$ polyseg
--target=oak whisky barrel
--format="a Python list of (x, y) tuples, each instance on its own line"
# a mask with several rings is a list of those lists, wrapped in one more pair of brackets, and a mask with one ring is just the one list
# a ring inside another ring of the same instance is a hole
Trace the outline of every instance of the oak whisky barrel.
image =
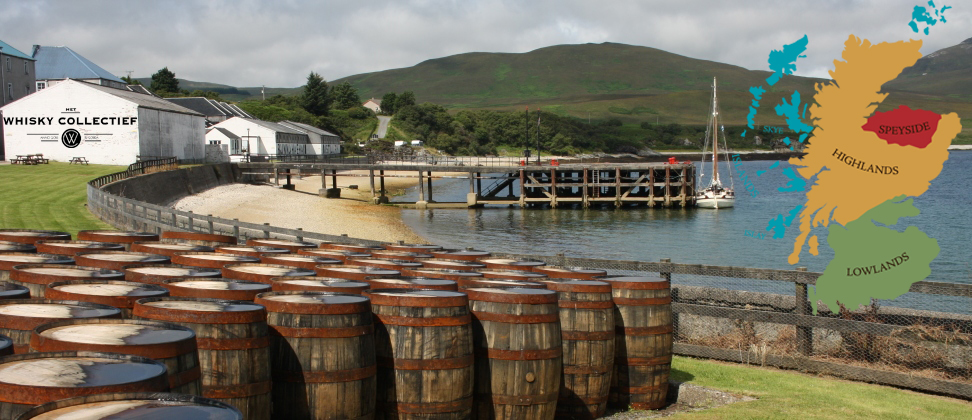
[(193, 252), (215, 252), (214, 248), (209, 246), (201, 245), (178, 243), (170, 243), (158, 241), (152, 242), (135, 242), (130, 246), (131, 251), (149, 253), (166, 256), (170, 259), (178, 253)]
[(345, 265), (322, 265), (314, 268), (318, 276), (340, 278), (357, 281), (364, 281), (370, 277), (396, 277), (402, 274), (400, 270), (391, 270), (365, 266)]
[(571, 279), (590, 280), (605, 276), (607, 274), (605, 270), (595, 269), (575, 268), (571, 268), (548, 266), (538, 266), (532, 268), (532, 271), (545, 275), (550, 278)]
[(182, 266), (167, 264), (158, 264), (154, 265), (145, 265), (132, 267), (126, 266), (124, 270), (126, 280), (134, 282), (149, 284), (162, 284), (169, 279), (190, 277), (200, 279), (221, 277), (221, 271), (218, 269), (187, 266)]
[(467, 295), (452, 291), (396, 289), (372, 289), (364, 293), (372, 302), (371, 308), (375, 319), (375, 341), (378, 366), (377, 379), (377, 419), (468, 419), (472, 416), (474, 359), (471, 326)]
[(0, 240), (0, 253), (36, 253), (37, 249), (35, 245), (31, 244), (6, 241)]
[(21, 229), (0, 229), (0, 240), (11, 242), (22, 243), (36, 245), (36, 241), (47, 240), (71, 240), (71, 236), (68, 232), (41, 230)]
[(108, 230), (84, 230), (78, 232), (77, 239), (80, 240), (100, 242), (118, 243), (124, 246), (126, 250), (130, 250), (131, 243), (145, 241), (159, 241), (159, 235), (148, 232), (120, 231)]
[(471, 288), (507, 288), (511, 287), (543, 289), (547, 288), (544, 283), (491, 278), (475, 278), (471, 279), (458, 281), (460, 291)]
[(342, 260), (337, 259), (311, 255), (289, 254), (266, 254), (260, 257), (261, 263), (268, 264), (284, 265), (303, 269), (312, 270), (319, 265), (337, 265), (342, 264)]
[(228, 278), (272, 284), (272, 279), (279, 277), (299, 277), (314, 276), (315, 272), (311, 270), (284, 265), (268, 264), (245, 263), (239, 264), (228, 265), (222, 268), (222, 276)]
[(94, 251), (90, 252), (79, 252), (74, 256), (75, 262), (78, 266), (94, 267), (103, 269), (120, 270), (130, 267), (150, 265), (170, 264), (170, 258), (162, 255), (127, 251)]
[(655, 409), (663, 407), (666, 402), (672, 352), (673, 333), (670, 282), (663, 277), (622, 277), (603, 278), (612, 285), (612, 299), (615, 305), (616, 343), (615, 371), (613, 379), (610, 402), (619, 406), (641, 409)]
[(74, 319), (43, 324), (33, 330), (30, 340), (30, 348), (32, 352), (85, 351), (127, 354), (149, 358), (163, 362), (167, 366), (169, 389), (174, 392), (201, 395), (199, 358), (197, 352), (196, 335), (192, 329), (171, 323), (131, 319)]
[(247, 301), (253, 301), (258, 294), (271, 291), (271, 285), (263, 283), (240, 280), (220, 278), (202, 278), (182, 277), (166, 280), (161, 284), (170, 291), (170, 296), (177, 297), (189, 297)]
[(281, 277), (272, 279), (272, 285), (273, 291), (315, 291), (324, 292), (360, 294), (371, 287), (368, 283), (337, 278), (313, 276), (307, 276), (305, 277)]
[(469, 304), (473, 319), (474, 346), (477, 352), (475, 382), (475, 404), (472, 418), (483, 419), (554, 419), (561, 380), (562, 360), (562, 347), (557, 293), (546, 289), (505, 288), (471, 288), (465, 290), (469, 297)]
[(557, 409), (558, 417), (580, 419), (595, 419), (604, 415), (608, 401), (615, 356), (615, 315), (610, 284), (602, 281), (568, 280), (549, 280), (544, 282), (549, 290), (557, 291), (563, 348), (563, 377)]
[(270, 359), (273, 384), (273, 412), (276, 419), (372, 419), (375, 411), (375, 376), (376, 372), (374, 330), (369, 299), (360, 295), (323, 292), (268, 292), (258, 296), (255, 302), (265, 306), (268, 312), (267, 322), (270, 329)]
[(541, 279), (547, 278), (547, 276), (543, 274), (530, 271), (518, 270), (492, 269), (482, 269), (478, 271), (481, 272), (485, 278), (506, 279), (518, 281), (537, 281)]
[(140, 299), (134, 312), (136, 317), (168, 322), (191, 328), (196, 334), (202, 390), (202, 396), (218, 400), (236, 407), (250, 420), (269, 420), (271, 416), (271, 391), (268, 329), (266, 321), (267, 313), (264, 307), (249, 301), (232, 301), (217, 299), (168, 297)]
[(458, 290), (458, 286), (455, 281), (449, 280), (408, 276), (402, 276), (398, 278), (370, 278), (365, 281), (371, 285), (370, 289), (415, 289), (438, 290), (445, 290), (454, 291)]
[(479, 260), (479, 262), (484, 264), (487, 269), (495, 269), (518, 270), (531, 271), (534, 267), (538, 267), (546, 265), (544, 262), (540, 261), (519, 259), (501, 258), (488, 258)]
[(208, 246), (212, 247), (237, 244), (237, 239), (230, 235), (213, 234), (192, 232), (163, 231), (160, 236), (160, 241), (170, 243), (182, 243)]
[(313, 243), (300, 241), (294, 241), (279, 239), (248, 239), (246, 243), (249, 246), (259, 246), (279, 248), (285, 249), (292, 253), (295, 253), (302, 249), (315, 249), (319, 246)]
[(160, 362), (139, 356), (105, 353), (71, 351), (65, 352), (19, 354), (0, 358), (0, 419), (15, 419), (35, 406), (70, 397), (100, 394), (138, 392), (160, 392), (168, 390), (165, 365)]
[(12, 252), (8, 253), (0, 253), (0, 281), (9, 281), (11, 278), (10, 273), (15, 266), (29, 264), (71, 265), (74, 265), (74, 259), (68, 256), (40, 253), (35, 253)]
[(227, 265), (245, 263), (260, 263), (259, 257), (252, 257), (221, 253), (197, 252), (188, 252), (186, 253), (179, 253), (172, 257), (172, 263), (185, 266), (204, 268), (212, 268), (221, 269)]
[(44, 240), (38, 241), (35, 245), (39, 252), (43, 253), (61, 255), (73, 256), (80, 252), (105, 251), (125, 251), (124, 245), (115, 243), (75, 240), (77, 241), (63, 240)]
[(87, 279), (124, 280), (124, 273), (120, 271), (60, 264), (30, 264), (14, 266), (10, 272), (9, 282), (26, 287), (30, 290), (31, 298), (44, 298), (46, 291), (46, 286), (51, 283), (61, 281)]

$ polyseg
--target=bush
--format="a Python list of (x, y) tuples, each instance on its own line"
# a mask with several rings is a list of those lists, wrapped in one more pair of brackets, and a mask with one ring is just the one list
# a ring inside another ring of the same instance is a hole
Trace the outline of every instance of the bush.
[(373, 115), (372, 111), (366, 108), (358, 106), (360, 107), (350, 108), (347, 112), (347, 116), (351, 118), (360, 120), (369, 118)]

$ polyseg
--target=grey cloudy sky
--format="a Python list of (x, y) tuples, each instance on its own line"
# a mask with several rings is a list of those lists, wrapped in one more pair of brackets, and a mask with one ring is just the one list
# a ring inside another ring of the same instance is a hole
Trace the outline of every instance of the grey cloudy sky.
[(914, 5), (926, 5), (927, 0), (744, 0), (635, 1), (551, 0), (519, 1), (486, 0), (308, 1), (287, 0), (209, 1), (108, 1), (0, 0), (0, 39), (29, 54), (31, 45), (66, 45), (120, 77), (132, 69), (134, 77), (147, 77), (165, 65), (183, 79), (249, 86), (295, 87), (303, 84), (309, 71), (316, 71), (329, 80), (360, 73), (411, 66), (428, 59), (467, 52), (525, 52), (550, 45), (613, 42), (654, 47), (685, 56), (728, 63), (751, 69), (765, 69), (768, 51), (809, 35), (807, 58), (799, 59), (797, 74), (824, 77), (850, 33), (876, 42), (923, 38), (923, 55), (972, 38), (972, 6), (968, 0), (937, 2), (955, 7), (945, 12), (946, 21), (931, 28), (930, 35), (916, 34), (907, 27)]

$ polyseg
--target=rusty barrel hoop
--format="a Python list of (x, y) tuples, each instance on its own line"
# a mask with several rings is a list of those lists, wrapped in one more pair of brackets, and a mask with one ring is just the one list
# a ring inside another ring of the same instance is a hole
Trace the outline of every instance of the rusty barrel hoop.
[(600, 279), (612, 285), (612, 299), (615, 305), (616, 343), (615, 374), (612, 380), (610, 403), (620, 406), (630, 406), (640, 409), (655, 409), (663, 407), (666, 403), (672, 353), (673, 332), (671, 304), (671, 286), (667, 279), (660, 277), (617, 276)]
[(258, 294), (271, 291), (271, 286), (263, 283), (240, 280), (220, 278), (177, 277), (163, 281), (162, 286), (168, 288), (172, 297), (185, 297), (206, 298), (243, 301), (253, 301)]
[(273, 291), (317, 291), (326, 292), (360, 294), (370, 287), (368, 283), (330, 277), (310, 276), (300, 276), (296, 277), (278, 277), (272, 278), (272, 287)]
[[(257, 296), (256, 302), (265, 306), (268, 312), (267, 323), (270, 329), (270, 356), (273, 385), (273, 412), (279, 418), (373, 418), (375, 407), (375, 376), (377, 369), (375, 358), (374, 326), (369, 298), (360, 295), (323, 292), (293, 292), (285, 291), (264, 293)], [(302, 395), (346, 395), (346, 398), (307, 398)], [(334, 349), (330, 357), (321, 357), (318, 348)]]
[[(371, 299), (375, 323), (376, 352), (378, 365), (378, 411), (387, 418), (413, 419), (436, 418), (468, 418), (472, 415), (474, 358), (468, 300), (465, 294), (453, 291), (404, 289), (373, 289), (363, 293)], [(419, 388), (412, 385), (418, 383), (424, 384)]]
[(236, 407), (217, 400), (190, 395), (161, 392), (125, 392), (68, 398), (39, 405), (23, 413), (17, 420), (30, 420), (42, 415), (50, 413), (54, 415), (61, 413), (69, 414), (71, 411), (84, 409), (89, 405), (100, 408), (113, 406), (113, 402), (130, 408), (134, 403), (143, 402), (143, 405), (134, 404), (137, 409), (142, 409), (147, 416), (171, 416), (164, 411), (175, 411), (171, 414), (180, 413), (182, 408), (189, 406), (205, 407), (207, 412), (218, 409), (217, 417), (221, 420), (244, 420), (244, 416)]

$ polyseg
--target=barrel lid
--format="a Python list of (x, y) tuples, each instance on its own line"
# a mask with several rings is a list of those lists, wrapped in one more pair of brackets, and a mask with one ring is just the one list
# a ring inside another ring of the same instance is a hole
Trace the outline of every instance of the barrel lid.
[(138, 242), (132, 245), (137, 245), (141, 247), (176, 251), (195, 252), (214, 252), (214, 248), (209, 246), (184, 243), (175, 243), (155, 241), (149, 241), (147, 242)]
[(545, 274), (534, 272), (519, 270), (490, 269), (491, 270), (481, 270), (479, 271), (485, 275), (483, 276), (496, 276), (500, 277), (505, 276), (517, 277), (530, 278), (543, 278), (547, 277)]
[[(36, 278), (43, 280), (43, 284), (47, 284), (47, 279), (54, 278), (60, 279), (65, 277), (78, 278), (100, 278), (119, 279), (125, 277), (122, 271), (79, 266), (63, 265), (40, 264), (38, 265), (20, 265), (14, 266), (11, 275), (12, 279), (20, 281), (26, 281)], [(28, 282), (37, 283), (34, 280)]]
[(525, 260), (502, 258), (490, 258), (478, 260), (487, 265), (493, 264), (498, 265), (516, 266), (525, 267), (534, 267), (545, 266), (546, 263), (541, 261), (531, 260)]
[[(33, 415), (33, 409), (25, 414), (24, 420), (65, 420), (69, 419), (86, 420), (115, 420), (160, 419), (165, 418), (183, 420), (242, 420), (243, 416), (237, 409), (227, 404), (212, 400), (196, 397), (191, 398), (210, 401), (208, 402), (171, 400), (167, 399), (129, 399), (112, 401), (90, 402), (91, 398), (78, 399), (78, 404), (59, 408), (52, 406), (45, 410), (39, 410), (41, 414)], [(167, 394), (180, 397), (189, 396), (181, 394)], [(36, 408), (48, 408), (46, 404)]]
[(79, 232), (79, 237), (85, 235), (96, 235), (110, 237), (139, 237), (146, 238), (157, 237), (157, 234), (149, 232), (128, 231), (108, 230), (83, 230)]
[(480, 279), (476, 279), (468, 280), (466, 284), (472, 285), (473, 288), (513, 287), (536, 288), (542, 289), (547, 287), (543, 283), (508, 279), (490, 278), (482, 278)]
[(350, 251), (366, 252), (370, 250), (381, 250), (386, 249), (380, 246), (372, 245), (356, 244), (334, 243), (329, 243), (325, 244), (321, 244), (320, 246), (325, 249), (352, 250)]
[(352, 259), (348, 261), (348, 264), (362, 265), (385, 266), (414, 267), (421, 267), (424, 265), (420, 262), (411, 261), (405, 260), (387, 259), (369, 258), (362, 259)]
[(307, 242), (302, 242), (286, 240), (276, 239), (251, 239), (247, 242), (250, 242), (264, 246), (272, 246), (305, 247), (317, 247), (317, 245), (313, 243)]
[(403, 259), (409, 259), (413, 260), (418, 259), (429, 259), (433, 258), (433, 255), (426, 253), (403, 251), (389, 250), (379, 251), (375, 251), (370, 254), (374, 257), (380, 258)]
[(30, 244), (26, 243), (22, 243), (0, 240), (0, 252), (11, 252), (32, 253), (37, 251), (35, 245)]
[(126, 271), (136, 272), (142, 274), (149, 275), (175, 277), (218, 277), (221, 271), (217, 269), (203, 268), (171, 266), (141, 266), (139, 267), (132, 267), (126, 268)]
[(165, 282), (168, 286), (200, 289), (219, 290), (269, 290), (271, 286), (265, 283), (253, 282), (243, 280), (212, 278), (205, 279), (182, 279)]
[(268, 301), (284, 303), (317, 305), (324, 304), (358, 304), (368, 302), (367, 298), (359, 295), (340, 293), (318, 292), (304, 292), (293, 294), (273, 294), (282, 292), (270, 292), (270, 293), (258, 295), (259, 299)]
[(58, 282), (48, 285), (48, 287), (62, 292), (74, 294), (97, 296), (127, 296), (131, 297), (144, 296), (155, 296), (167, 293), (166, 289), (155, 285), (134, 282), (107, 280), (100, 280), (98, 281), (86, 281)]
[(116, 243), (94, 241), (82, 240), (43, 240), (38, 242), (34, 245), (47, 245), (66, 248), (82, 248), (80, 249), (91, 248), (109, 250), (124, 250), (124, 245)]
[(22, 253), (0, 253), (0, 270), (9, 270), (18, 265), (25, 264), (74, 264), (74, 259), (69, 256), (50, 254)]
[(455, 261), (437, 258), (422, 260), (421, 262), (425, 267), (434, 268), (445, 268), (461, 270), (466, 270), (484, 268), (486, 265), (479, 262), (467, 261)]
[(216, 247), (214, 252), (233, 254), (242, 253), (251, 254), (274, 253), (290, 253), (288, 249), (265, 246), (224, 246), (220, 247)]
[(184, 394), (158, 393), (112, 393), (97, 395), (71, 398), (40, 405), (24, 413), (20, 419), (27, 420), (126, 420), (144, 419), (213, 420), (242, 420), (244, 416), (234, 407), (221, 401)]
[(525, 303), (529, 304), (556, 303), (558, 298), (557, 292), (551, 290), (534, 288), (504, 287), (498, 288), (469, 288), (464, 291), (469, 295), (469, 300), (506, 303)]
[(270, 259), (280, 261), (314, 262), (320, 264), (339, 264), (342, 262), (336, 259), (313, 255), (299, 254), (286, 254), (282, 255), (272, 255), (266, 256)]
[(0, 316), (48, 319), (92, 318), (114, 316), (121, 314), (119, 309), (105, 305), (71, 301), (56, 301), (37, 299), (19, 299), (13, 300), (0, 301)]
[(433, 250), (440, 250), (444, 247), (438, 245), (430, 244), (385, 244), (384, 247), (389, 250), (402, 249), (410, 249)]
[(144, 381), (165, 374), (167, 369), (163, 363), (141, 357), (106, 353), (84, 352), (66, 352), (64, 353), (33, 353), (11, 356), (0, 359), (0, 383), (25, 386), (46, 387), (61, 387), (66, 388), (103, 386)]
[(173, 324), (132, 320), (112, 320), (112, 323), (103, 323), (59, 325), (50, 327), (42, 326), (36, 330), (40, 337), (65, 342), (100, 345), (126, 346), (139, 345), (153, 345), (177, 342), (190, 339), (195, 336), (193, 330)]
[(46, 239), (57, 240), (71, 240), (71, 235), (67, 232), (43, 230), (17, 229), (0, 229), (0, 240), (14, 242), (34, 244), (37, 241)]
[(241, 301), (231, 301), (212, 299), (199, 299), (179, 298), (165, 298), (140, 300), (138, 304), (155, 308), (160, 308), (172, 310), (194, 311), (207, 312), (232, 312), (255, 311), (262, 310), (263, 306), (257, 304)]
[(544, 266), (540, 267), (535, 267), (534, 270), (541, 272), (567, 273), (588, 274), (603, 275), (607, 271), (598, 269), (591, 269), (576, 267), (561, 267)]
[(81, 258), (104, 261), (127, 262), (132, 262), (158, 264), (168, 263), (170, 258), (162, 255), (139, 252), (117, 251), (94, 251), (92, 252), (83, 252), (77, 254), (77, 258)]
[(394, 283), (401, 284), (409, 284), (435, 286), (442, 286), (455, 285), (456, 283), (451, 280), (439, 279), (420, 277), (413, 277), (411, 278), (369, 278), (368, 281), (377, 282), (384, 284)]
[(484, 277), (480, 272), (438, 268), (424, 267), (422, 268), (408, 270), (413, 273), (420, 273), (427, 277), (436, 278), (435, 273), (441, 273), (453, 276), (470, 277)]
[(286, 278), (274, 279), (274, 283), (283, 283), (295, 285), (312, 286), (352, 287), (360, 287), (367, 288), (368, 284), (366, 283), (344, 279), (324, 277), (304, 278), (298, 278), (284, 277)]
[(320, 268), (332, 271), (355, 273), (365, 273), (377, 276), (383, 276), (381, 275), (390, 276), (398, 275), (401, 273), (396, 270), (390, 270), (367, 266), (325, 266)]
[(289, 266), (268, 264), (236, 264), (224, 267), (225, 270), (237, 272), (279, 277), (306, 276), (313, 276), (315, 273), (311, 270), (302, 269)]
[(233, 254), (203, 253), (189, 253), (187, 254), (179, 254), (178, 257), (190, 259), (211, 260), (220, 261), (243, 262), (259, 262), (259, 258)]
[(299, 254), (306, 255), (312, 255), (335, 256), (339, 255), (348, 258), (366, 258), (372, 255), (368, 253), (348, 251), (333, 249), (303, 249), (298, 251)]
[(371, 299), (373, 305), (396, 306), (425, 307), (465, 307), (468, 303), (468, 298), (465, 293), (449, 290), (434, 290), (393, 288), (387, 289), (379, 288), (364, 291), (363, 294)]

